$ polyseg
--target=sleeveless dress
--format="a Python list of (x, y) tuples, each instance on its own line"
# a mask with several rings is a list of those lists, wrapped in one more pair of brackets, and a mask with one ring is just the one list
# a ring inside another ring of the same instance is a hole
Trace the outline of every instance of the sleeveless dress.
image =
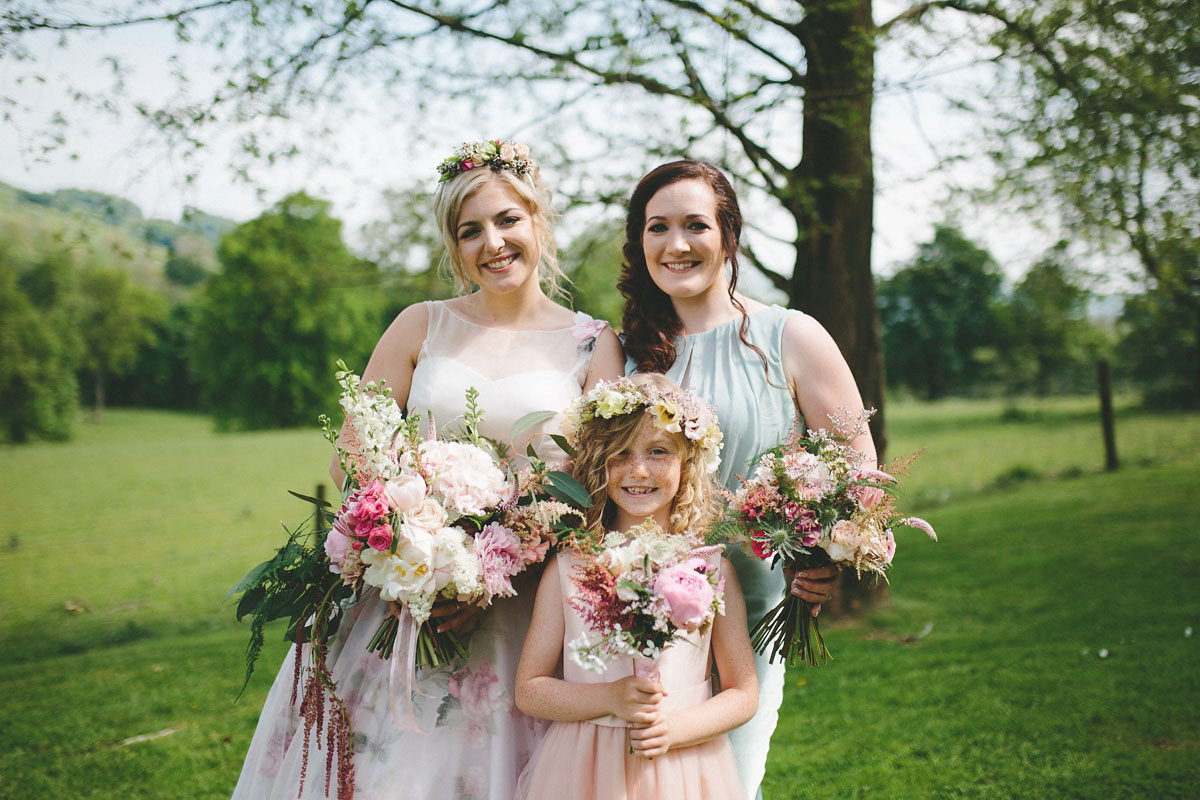
[[(665, 375), (715, 406), (724, 438), (719, 475), (721, 483), (732, 491), (740, 487), (739, 475), (747, 476), (754, 458), (786, 437), (798, 419), (782, 365), (782, 339), (785, 322), (797, 311), (771, 305), (750, 315), (747, 339), (762, 350), (767, 360), (767, 373), (758, 354), (743, 344), (739, 336), (740, 317), (702, 332), (676, 338), (677, 359)], [(755, 654), (760, 696), (756, 716), (729, 734), (747, 798), (759, 797), (759, 786), (764, 775), (770, 739), (778, 720), (778, 711), (782, 702), (785, 671), (783, 663), (768, 664), (767, 656)], [(786, 585), (781, 569), (772, 570), (769, 563), (743, 553), (739, 547), (729, 547), (726, 556), (734, 566), (745, 596), (748, 622), (751, 627), (784, 596)], [(635, 366), (627, 361), (627, 371)]]
[[(516, 781), (545, 724), (519, 713), (513, 702), (515, 672), (532, 611), (537, 580), (529, 576), (516, 597), (501, 598), (481, 615), (469, 641), (470, 657), (430, 669), (417, 669), (412, 693), (412, 721), (403, 702), (393, 703), (391, 663), (366, 650), (388, 607), (372, 589), (348, 610), (327, 657), (340, 697), (351, 713), (356, 800), (511, 800)], [(569, 328), (547, 331), (511, 331), (478, 326), (458, 316), (443, 303), (430, 301), (428, 332), (413, 375), (407, 411), (433, 417), (439, 429), (450, 425), (465, 412), (465, 388), (475, 386), (485, 413), (480, 432), (523, 453), (530, 433), (515, 444), (508, 439), (513, 423), (530, 411), (561, 410), (573, 396), (581, 394), (596, 335), (581, 339)], [(326, 750), (313, 737), (304, 767), (302, 724), (292, 700), (294, 645), (270, 690), (235, 791), (234, 800), (286, 800), (325, 798)], [(555, 456), (547, 450), (541, 437), (533, 442), (544, 459)], [(557, 433), (557, 420), (550, 420), (539, 429)]]
[[(743, 793), (727, 736), (721, 736), (693, 746), (671, 750), (651, 760), (629, 752), (628, 724), (616, 716), (609, 715), (586, 721), (552, 722), (518, 781), (516, 800), (736, 800)], [(662, 703), (665, 711), (696, 706), (711, 697), (710, 632), (702, 636), (695, 632), (663, 650), (657, 663), (661, 681), (668, 692)], [(575, 683), (601, 683), (633, 675), (633, 658), (614, 660), (602, 674), (584, 669), (565, 656), (566, 644), (581, 635), (588, 627), (568, 601), (577, 592), (569, 573), (574, 561), (560, 554), (557, 573), (565, 623), (562, 666), (563, 679)]]

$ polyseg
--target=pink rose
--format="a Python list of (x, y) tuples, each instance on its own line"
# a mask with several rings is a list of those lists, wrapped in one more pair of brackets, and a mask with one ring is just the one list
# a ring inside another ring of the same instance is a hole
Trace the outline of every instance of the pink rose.
[(474, 168), (475, 164), (471, 159), (463, 159), (461, 163), (461, 167), (463, 171), (468, 171)]
[(392, 509), (401, 513), (405, 513), (417, 505), (426, 496), (426, 486), (424, 480), (418, 476), (410, 475), (401, 475), (388, 481), (383, 488), (383, 494)]
[(375, 528), (367, 535), (367, 542), (370, 547), (377, 551), (383, 551), (389, 549), (391, 545), (393, 537), (393, 532), (391, 526), (385, 522)]
[(352, 537), (346, 529), (343, 515), (335, 520), (333, 527), (327, 534), (324, 545), (325, 552), (330, 561), (330, 570), (335, 574), (342, 574), (342, 566), (352, 542)]
[(669, 611), (668, 616), (671, 622), (678, 627), (690, 631), (696, 630), (707, 620), (713, 601), (713, 590), (706, 577), (695, 569), (690, 561), (688, 564), (678, 565), (662, 570), (655, 580), (654, 590), (665, 602)]
[(830, 541), (826, 548), (828, 554), (833, 562), (856, 563), (859, 548), (868, 543), (865, 532), (861, 530), (857, 524), (849, 520), (840, 520), (833, 525), (830, 535)]

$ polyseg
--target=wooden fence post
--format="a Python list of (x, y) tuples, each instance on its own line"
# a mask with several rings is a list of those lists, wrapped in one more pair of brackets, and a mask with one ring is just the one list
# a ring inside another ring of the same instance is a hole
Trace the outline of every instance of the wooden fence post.
[(1107, 359), (1101, 359), (1098, 363), (1098, 377), (1100, 398), (1101, 416), (1105, 453), (1105, 468), (1109, 471), (1115, 471), (1119, 465), (1117, 452), (1116, 448), (1110, 365)]
[[(325, 514), (323, 505), (317, 505), (316, 514), (315, 520), (318, 531), (324, 527)], [(316, 490), (315, 497), (320, 501), (325, 502), (325, 486), (323, 482), (319, 482), (316, 486)]]

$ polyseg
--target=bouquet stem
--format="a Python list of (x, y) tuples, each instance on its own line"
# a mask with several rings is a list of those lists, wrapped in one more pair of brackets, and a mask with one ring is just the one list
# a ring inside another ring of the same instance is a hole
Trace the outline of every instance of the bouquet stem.
[[(417, 637), (416, 658), (416, 666), (430, 668), (439, 666), (454, 658), (468, 658), (469, 652), (466, 647), (453, 631), (438, 631), (427, 621), (421, 624)], [(387, 659), (391, 657), (399, 627), (399, 619), (393, 615), (386, 615), (367, 647), (368, 652), (376, 652), (380, 658)]]
[(773, 664), (778, 656), (790, 668), (802, 663), (810, 666), (819, 666), (831, 658), (820, 633), (818, 619), (811, 614), (811, 604), (789, 593), (783, 600), (767, 613), (751, 630), (751, 639), (755, 652), (759, 654), (769, 654), (769, 662)]

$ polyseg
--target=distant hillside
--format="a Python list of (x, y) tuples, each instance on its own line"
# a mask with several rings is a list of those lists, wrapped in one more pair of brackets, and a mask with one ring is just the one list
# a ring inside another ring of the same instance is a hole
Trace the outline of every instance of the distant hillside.
[(7, 252), (21, 260), (31, 258), (48, 247), (66, 244), (80, 261), (91, 261), (127, 271), (136, 283), (179, 299), (217, 268), (216, 249), (222, 235), (237, 225), (236, 221), (197, 211), (188, 211), (179, 222), (145, 218), (140, 208), (131, 201), (101, 192), (69, 188), (39, 194), (0, 182), (0, 231), (7, 240)]
[(187, 210), (179, 222), (157, 219), (146, 219), (138, 206), (129, 200), (97, 191), (66, 188), (46, 193), (32, 192), (0, 183), (0, 202), (18, 209), (22, 206), (39, 207), (92, 218), (107, 225), (125, 230), (137, 238), (169, 248), (179, 234), (194, 234), (204, 237), (215, 251), (222, 235), (237, 225), (236, 221), (192, 209)]

